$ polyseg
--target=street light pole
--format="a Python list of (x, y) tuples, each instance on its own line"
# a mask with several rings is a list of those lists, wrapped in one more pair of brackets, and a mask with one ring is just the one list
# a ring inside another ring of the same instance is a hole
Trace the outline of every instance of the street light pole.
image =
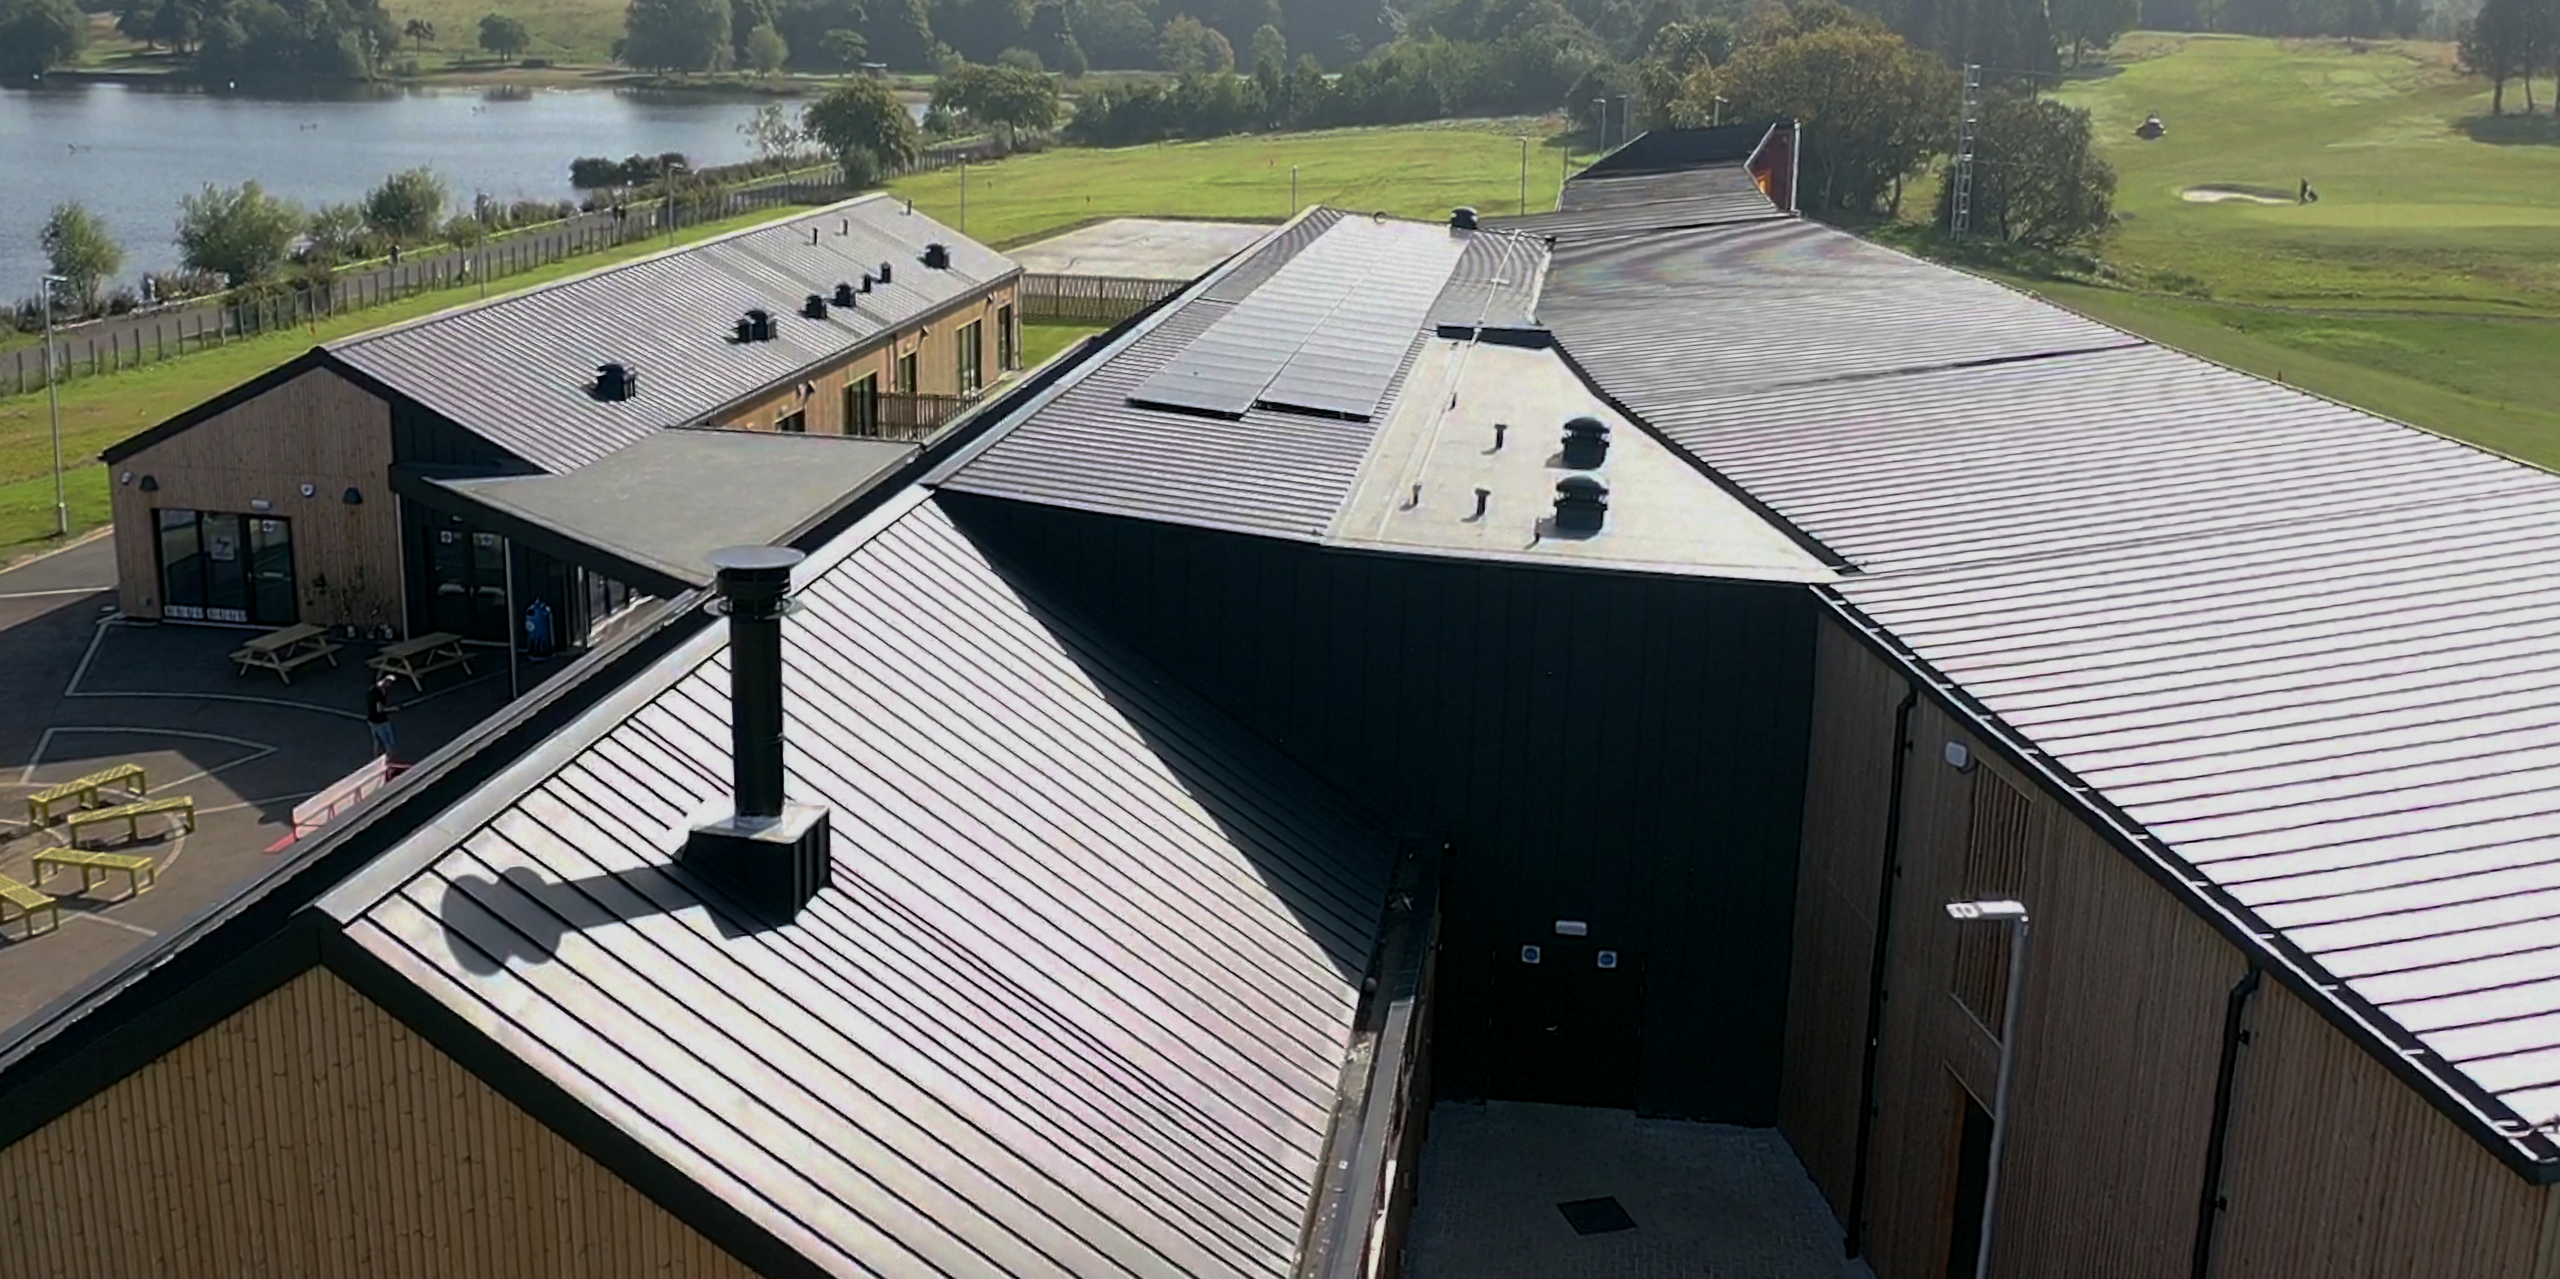
[(1300, 166), (1293, 164), (1291, 171), (1291, 190), (1289, 215), (1294, 218), (1300, 210), (1298, 178)]
[(2012, 932), (1992, 1116), (1992, 1130), (1986, 1160), (1986, 1176), (1974, 1279), (1989, 1279), (1995, 1214), (2008, 1118), (2030, 919), (2024, 904), (2011, 900), (1949, 902), (1945, 908), (1952, 920), (2006, 923)]
[(963, 155), (959, 161), (959, 214), (958, 231), (965, 235), (967, 230), (968, 166), (967, 156)]
[(1608, 101), (1606, 96), (1592, 100), (1598, 109), (1598, 149), (1605, 154), (1608, 148), (1607, 124), (1608, 120)]
[(51, 301), (54, 285), (70, 283), (67, 277), (44, 273), (41, 288), (44, 319), (45, 368), (51, 426), (53, 476), (56, 500), (57, 536), (68, 539), (67, 499), (65, 494), (62, 443), (58, 389), (59, 367), (57, 363)]
[(1518, 139), (1521, 146), (1519, 186), (1519, 211), (1523, 216), (1526, 212), (1526, 184), (1529, 155), (1529, 139), (1527, 135), (1520, 135)]

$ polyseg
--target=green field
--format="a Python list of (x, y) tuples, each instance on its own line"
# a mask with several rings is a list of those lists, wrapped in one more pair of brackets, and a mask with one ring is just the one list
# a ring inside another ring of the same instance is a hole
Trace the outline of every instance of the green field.
[[(966, 232), (974, 239), (1005, 248), (1091, 221), (1120, 216), (1186, 217), (1277, 222), (1292, 214), (1291, 169), (1297, 169), (1297, 207), (1316, 204), (1426, 218), (1445, 217), (1451, 208), (1471, 204), (1490, 216), (1518, 211), (1523, 173), (1521, 136), (1528, 135), (1527, 202), (1530, 209), (1552, 208), (1562, 179), (1563, 152), (1549, 143), (1556, 125), (1536, 120), (1471, 120), (1429, 125), (1245, 137), (1100, 150), (1059, 149), (969, 168)], [(894, 181), (890, 189), (946, 223), (961, 224), (960, 173), (948, 170)]]
[[(2116, 208), (2123, 221), (2104, 254), (2133, 290), (2031, 284), (2055, 300), (2148, 337), (2552, 466), (2560, 466), (2560, 154), (2549, 130), (2510, 122), (2504, 135), (2545, 141), (2495, 144), (2486, 85), (2454, 73), (2447, 45), (2380, 43), (2357, 53), (2342, 43), (2137, 34), (2118, 49), (2119, 66), (2067, 86), (2059, 96), (2092, 111), (2102, 149), (2121, 175)], [(2258, 191), (2277, 201), (2198, 202), (2189, 194), (2208, 187)], [(2166, 138), (2146, 144), (2130, 132), (2152, 110), (2169, 126)], [(2292, 198), (2305, 178), (2321, 197), (2310, 205)]]
[[(103, 448), (290, 360), (317, 344), (478, 300), (478, 287), (434, 291), (323, 321), (313, 326), (274, 333), (100, 377), (66, 380), (60, 394), (67, 491), (75, 532), (107, 518), (105, 471), (94, 459)], [(36, 548), (27, 544), (49, 539), (53, 531), (51, 417), (44, 392), (0, 398), (0, 563)], [(665, 249), (665, 241), (655, 241), (577, 258), (507, 278), (507, 289), (519, 289)], [(685, 239), (698, 239), (766, 221), (777, 215), (769, 210), (684, 229)]]

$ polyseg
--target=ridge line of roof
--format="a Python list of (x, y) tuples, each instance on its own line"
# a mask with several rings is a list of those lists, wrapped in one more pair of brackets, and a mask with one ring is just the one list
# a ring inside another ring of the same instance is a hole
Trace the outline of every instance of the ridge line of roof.
[(320, 349), (335, 353), (502, 304), (509, 303), (712, 247), (784, 224), (890, 198), (885, 188), (828, 204), (799, 209), (781, 216), (701, 240), (680, 244), (487, 298), (472, 301), (321, 344)]

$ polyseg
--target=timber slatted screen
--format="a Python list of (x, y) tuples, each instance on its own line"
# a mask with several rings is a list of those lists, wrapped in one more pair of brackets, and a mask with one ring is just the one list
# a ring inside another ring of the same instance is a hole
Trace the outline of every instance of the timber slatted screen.
[[(1959, 896), (1965, 900), (2011, 899), (2022, 891), (2027, 852), (2033, 838), (2034, 809), (2025, 795), (1985, 768), (1975, 771), (1971, 794), (1969, 824)], [(1995, 1036), (2007, 1033), (2002, 1021), (2009, 975), (2010, 929), (1977, 924), (1956, 928), (1953, 993)]]
[(1026, 322), (1084, 322), (1109, 324), (1124, 320), (1184, 287), (1184, 281), (1129, 278), (1025, 273), (1020, 284), (1023, 316)]

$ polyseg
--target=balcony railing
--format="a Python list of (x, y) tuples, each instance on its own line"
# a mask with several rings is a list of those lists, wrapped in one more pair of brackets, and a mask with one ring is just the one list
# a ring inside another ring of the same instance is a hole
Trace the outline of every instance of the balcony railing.
[(980, 402), (985, 397), (982, 392), (966, 395), (919, 393), (908, 394), (884, 393), (878, 397), (869, 430), (859, 423), (848, 433), (856, 437), (903, 441), (928, 441), (947, 424)]

